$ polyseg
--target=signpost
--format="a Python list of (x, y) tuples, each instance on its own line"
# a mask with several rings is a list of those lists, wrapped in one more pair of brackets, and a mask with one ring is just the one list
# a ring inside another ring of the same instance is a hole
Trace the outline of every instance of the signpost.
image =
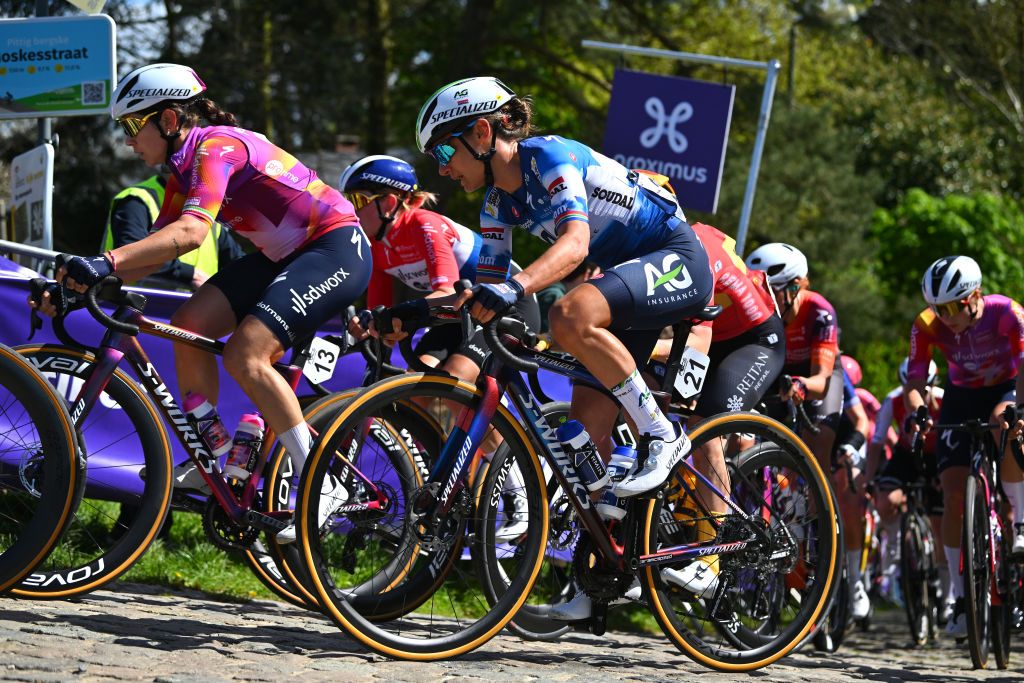
[(0, 119), (104, 114), (109, 108), (115, 75), (115, 28), (112, 19), (105, 15), (0, 19)]
[(767, 73), (765, 80), (755, 139), (736, 239), (737, 243), (736, 250), (742, 256), (751, 213), (766, 132), (770, 116), (780, 63), (776, 60), (762, 62), (733, 58), (640, 47), (621, 44), (613, 44), (599, 41), (583, 40), (581, 46), (590, 48), (651, 57), (660, 57), (720, 66), (761, 69)]
[[(44, 144), (14, 158), (11, 169), (12, 223), (13, 241), (45, 249), (52, 249), (52, 198), (54, 155), (54, 147), (49, 144)], [(35, 269), (40, 270), (31, 258), (19, 257), (19, 261)]]
[(646, 169), (669, 177), (683, 207), (712, 213), (716, 212), (735, 91), (735, 87), (700, 81), (617, 69), (615, 74), (602, 152), (629, 168)]

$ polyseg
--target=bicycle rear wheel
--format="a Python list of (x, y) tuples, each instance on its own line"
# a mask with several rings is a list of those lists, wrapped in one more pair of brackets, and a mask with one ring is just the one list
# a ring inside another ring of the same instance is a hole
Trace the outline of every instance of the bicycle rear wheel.
[[(699, 597), (662, 577), (665, 567), (678, 569), (688, 563), (646, 565), (639, 575), (655, 619), (672, 642), (693, 660), (720, 671), (750, 671), (777, 661), (800, 643), (823, 611), (838, 565), (838, 542), (834, 503), (829, 483), (805, 445), (789, 429), (769, 418), (755, 414), (729, 413), (707, 419), (690, 432), (695, 449), (715, 438), (727, 456), (741, 450), (740, 444), (755, 443), (743, 449), (742, 459), (731, 471), (731, 498), (756, 524), (758, 542), (740, 552), (722, 554), (717, 558), (718, 584), (714, 596)], [(666, 485), (647, 507), (644, 556), (687, 545), (660, 530), (667, 518), (661, 511), (686, 497), (678, 494), (686, 470), (682, 463), (672, 472)], [(732, 513), (723, 520), (716, 542), (730, 542), (729, 528), (748, 530), (749, 526), (731, 524), (740, 516)], [(680, 510), (673, 518), (682, 519), (686, 513)]]
[[(77, 426), (86, 456), (85, 492), (59, 542), (44, 562), (12, 589), (12, 594), (29, 598), (64, 598), (92, 591), (115, 579), (129, 569), (155, 539), (166, 517), (170, 501), (172, 464), (169, 444), (156, 409), (144, 390), (120, 370), (116, 370), (106, 388), (83, 421)], [(19, 351), (40, 369), (61, 395), (73, 400), (95, 365), (95, 357), (87, 352), (65, 346), (19, 346)]]
[(968, 476), (965, 492), (962, 547), (964, 571), (964, 586), (968, 640), (972, 662), (976, 668), (987, 668), (990, 645), (992, 616), (991, 604), (992, 578), (989, 555), (990, 541), (990, 510), (985, 496), (986, 486), (980, 476), (972, 474)]
[[(459, 463), (475, 458), (464, 435), (465, 418), (479, 406), (480, 393), (475, 386), (447, 377), (412, 374), (385, 380), (365, 389), (344, 408), (318, 441), (303, 474), (297, 518), (302, 549), (321, 602), (329, 616), (349, 634), (372, 649), (392, 657), (415, 660), (431, 660), (455, 656), (477, 648), (503, 629), (526, 599), (542, 564), (547, 530), (547, 499), (543, 474), (536, 453), (513, 415), (499, 402), (491, 425), (504, 439), (523, 474), (527, 496), (529, 525), (515, 553), (506, 553), (499, 548), (483, 549), (490, 542), (478, 534), (482, 501), (473, 499), (473, 487), (451, 478), (452, 463), (438, 464), (437, 483), (419, 486), (409, 495), (405, 486), (395, 486), (399, 474), (376, 473), (368, 478), (388, 498), (375, 524), (390, 535), (339, 554), (330, 549), (331, 534), (322, 534), (319, 527), (320, 500), (327, 471), (337, 472), (364, 442), (357, 436), (371, 423), (390, 425), (387, 413), (395, 403), (432, 403), (451, 407), (453, 420), (437, 420), (444, 430), (443, 441), (453, 440), (454, 457)], [(493, 605), (480, 585), (470, 556), (487, 551), (499, 557), (510, 588)], [(364, 512), (349, 512), (347, 503), (334, 515), (332, 524), (356, 526), (372, 521)], [(433, 519), (418, 514), (448, 495), (456, 502), (450, 511)], [(372, 591), (355, 590), (373, 580)]]
[(0, 593), (17, 583), (43, 560), (57, 542), (73, 512), (83, 475), (75, 432), (64, 402), (35, 368), (12, 349), (0, 344)]
[(904, 607), (913, 642), (918, 646), (925, 646), (936, 628), (938, 606), (932, 591), (937, 572), (933, 555), (934, 541), (929, 523), (915, 510), (909, 510), (902, 516), (900, 530), (900, 586), (904, 601)]

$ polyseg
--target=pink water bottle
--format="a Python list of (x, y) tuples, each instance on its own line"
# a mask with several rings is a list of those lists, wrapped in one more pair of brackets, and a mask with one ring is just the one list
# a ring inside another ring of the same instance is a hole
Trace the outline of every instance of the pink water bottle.
[(183, 406), (188, 417), (197, 430), (201, 439), (213, 458), (217, 459), (229, 452), (231, 448), (231, 437), (224, 426), (214, 406), (203, 395), (187, 392), (183, 402)]
[(231, 448), (224, 470), (226, 475), (240, 481), (246, 481), (251, 473), (250, 464), (255, 465), (255, 460), (261, 449), (265, 426), (264, 421), (259, 414), (246, 414), (241, 417), (240, 422), (236, 430)]

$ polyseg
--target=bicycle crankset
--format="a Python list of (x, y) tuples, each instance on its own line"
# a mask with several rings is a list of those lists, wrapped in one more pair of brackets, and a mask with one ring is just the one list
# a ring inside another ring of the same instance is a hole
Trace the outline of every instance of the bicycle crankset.
[(248, 550), (259, 536), (260, 529), (255, 527), (239, 525), (230, 519), (214, 498), (211, 497), (207, 502), (203, 515), (203, 525), (204, 531), (212, 543), (223, 550)]

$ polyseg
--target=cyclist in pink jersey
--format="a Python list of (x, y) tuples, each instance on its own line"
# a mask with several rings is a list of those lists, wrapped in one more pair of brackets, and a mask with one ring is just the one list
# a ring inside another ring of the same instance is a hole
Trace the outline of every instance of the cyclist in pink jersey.
[[(949, 424), (977, 418), (1000, 423), (1002, 411), (1024, 394), (1024, 373), (1018, 372), (1024, 353), (1024, 309), (1010, 298), (999, 295), (981, 295), (982, 273), (975, 260), (965, 255), (940, 258), (926, 270), (922, 280), (922, 292), (929, 306), (917, 316), (911, 329), (906, 395), (911, 414), (923, 403), (928, 367), (934, 349), (941, 351), (947, 362), (949, 375), (941, 408), (939, 422)], [(947, 430), (939, 434), (936, 459), (943, 496), (942, 539), (949, 567), (959, 567), (964, 495), (970, 459), (969, 438)], [(1015, 531), (1011, 555), (1021, 557), (1024, 552), (1024, 477), (1014, 457), (1007, 455), (1001, 463), (1001, 484), (1011, 504)], [(963, 576), (951, 570), (951, 592), (956, 601), (952, 618), (947, 625), (947, 633), (955, 637), (966, 637), (966, 618), (963, 601)], [(916, 431), (919, 426), (908, 421), (907, 428)], [(1020, 421), (1012, 427), (1014, 435), (1020, 431)]]
[[(131, 281), (200, 246), (215, 219), (248, 238), (259, 250), (236, 261), (211, 278), (175, 313), (171, 323), (211, 338), (229, 336), (223, 355), (224, 367), (253, 400), (301, 470), (312, 441), (295, 394), (271, 365), (296, 341), (312, 334), (326, 320), (364, 292), (372, 267), (370, 248), (350, 203), (296, 159), (258, 134), (235, 127), (235, 116), (222, 111), (204, 95), (206, 86), (192, 68), (174, 64), (154, 64), (133, 71), (119, 83), (113, 94), (112, 115), (127, 135), (127, 143), (148, 165), (166, 164), (172, 171), (161, 212), (149, 237), (93, 257), (72, 257), (57, 278), (79, 292), (113, 273)], [(180, 393), (201, 394), (215, 404), (219, 386), (215, 357), (180, 344), (175, 347)], [(189, 462), (175, 470), (176, 479), (182, 488), (201, 488), (203, 482)], [(291, 526), (279, 538), (284, 541), (295, 540)], [(344, 497), (343, 487), (335, 482), (339, 497)], [(200, 118), (215, 125), (199, 126)], [(326, 506), (334, 496), (324, 496)]]

